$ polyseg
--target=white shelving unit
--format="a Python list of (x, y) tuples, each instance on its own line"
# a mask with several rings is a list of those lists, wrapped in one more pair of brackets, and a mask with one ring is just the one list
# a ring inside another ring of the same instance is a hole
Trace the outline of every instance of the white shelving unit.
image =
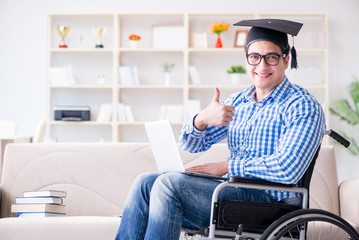
[[(102, 141), (125, 142), (147, 142), (144, 126), (145, 121), (159, 120), (162, 105), (183, 105), (183, 120), (172, 122), (177, 135), (185, 119), (189, 117), (187, 113), (189, 99), (200, 100), (201, 107), (205, 107), (212, 99), (214, 86), (221, 90), (221, 100), (236, 92), (251, 86), (249, 78), (236, 85), (231, 84), (229, 76), (225, 71), (232, 65), (245, 65), (245, 54), (243, 48), (233, 48), (236, 30), (249, 28), (230, 27), (228, 31), (221, 34), (223, 48), (215, 48), (216, 35), (210, 33), (210, 27), (216, 22), (234, 23), (243, 19), (260, 18), (283, 18), (305, 23), (301, 32), (295, 39), (295, 45), (297, 49), (299, 66), (304, 68), (301, 72), (289, 72), (290, 80), (307, 88), (323, 103), (328, 116), (328, 34), (327, 17), (323, 14), (228, 14), (218, 13), (208, 14), (183, 14), (48, 14), (47, 68), (71, 65), (77, 82), (75, 85), (52, 85), (48, 78), (46, 85), (47, 92), (46, 101), (48, 134), (59, 142), (93, 142)], [(152, 48), (153, 36), (152, 32), (153, 26), (170, 26), (168, 25), (184, 26), (184, 48)], [(53, 108), (58, 105), (79, 106), (91, 106), (91, 121), (76, 122), (54, 121)], [(118, 69), (121, 66), (136, 66), (140, 85), (120, 85)], [(118, 122), (118, 102), (131, 106), (135, 122)], [(193, 48), (192, 32), (203, 32), (207, 34), (208, 48)], [(112, 104), (112, 118), (107, 122), (96, 122), (101, 104)], [(107, 31), (102, 37), (104, 49), (95, 49), (97, 38), (90, 30), (95, 27), (106, 27)], [(71, 26), (65, 41), (69, 48), (61, 49), (58, 46), (61, 40), (57, 30), (58, 25)], [(161, 70), (161, 64), (166, 62), (174, 63), (170, 85), (165, 85), (165, 75)], [(193, 85), (188, 72), (189, 66), (196, 66), (202, 83)], [(141, 39), (137, 48), (131, 48), (128, 38), (131, 34), (141, 35)], [(98, 84), (96, 79), (98, 75), (104, 75), (106, 80), (103, 85)]]

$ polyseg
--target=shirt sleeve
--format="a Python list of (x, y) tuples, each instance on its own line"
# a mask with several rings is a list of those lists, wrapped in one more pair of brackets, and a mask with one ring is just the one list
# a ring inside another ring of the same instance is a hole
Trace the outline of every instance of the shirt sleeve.
[(324, 113), (318, 102), (312, 99), (301, 99), (289, 104), (285, 112), (283, 121), (284, 126), (281, 130), (281, 136), (275, 147), (274, 154), (261, 156), (261, 157), (249, 159), (244, 159), (239, 156), (235, 159), (229, 160), (228, 169), (229, 175), (238, 175), (246, 177), (252, 177), (259, 178), (274, 182), (280, 182), (286, 184), (293, 184), (298, 182), (304, 174), (323, 138), (325, 130), (325, 122)]
[(193, 123), (196, 115), (185, 123), (181, 131), (179, 139), (180, 146), (183, 150), (194, 153), (208, 150), (212, 145), (219, 142), (227, 136), (228, 127), (225, 126), (221, 127), (217, 127), (209, 126), (203, 131), (199, 130), (195, 127)]
[[(179, 139), (180, 147), (184, 150), (193, 153), (202, 152), (208, 150), (212, 145), (217, 143), (226, 138), (228, 134), (228, 126), (223, 126), (219, 127), (209, 126), (203, 131), (197, 129), (194, 125), (194, 120), (197, 115), (194, 116), (194, 117), (186, 121), (180, 133)], [(237, 94), (239, 93), (235, 93), (221, 103), (227, 105), (233, 105), (233, 101), (240, 96), (242, 96)]]

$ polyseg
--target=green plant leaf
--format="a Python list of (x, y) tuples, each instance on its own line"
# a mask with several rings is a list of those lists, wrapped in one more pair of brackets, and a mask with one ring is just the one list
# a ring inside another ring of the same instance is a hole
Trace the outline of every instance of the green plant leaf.
[(357, 77), (353, 76), (354, 79), (352, 83), (351, 82), (350, 90), (350, 94), (353, 102), (355, 106), (357, 116), (359, 117), (359, 86), (359, 82)]
[(246, 71), (245, 67), (244, 67), (240, 65), (235, 65), (237, 66), (231, 66), (227, 71), (227, 73), (231, 74), (232, 73), (246, 73)]
[(340, 131), (341, 135), (346, 138), (346, 139), (350, 141), (350, 147), (349, 145), (348, 149), (352, 154), (352, 155), (356, 156), (359, 155), (359, 145), (357, 144), (355, 139), (351, 137), (350, 137), (346, 134), (344, 132)]
[(345, 121), (349, 123), (350, 124), (355, 125), (359, 123), (359, 117), (354, 110), (350, 105), (348, 101), (344, 99), (345, 100), (337, 100), (333, 102), (333, 108), (330, 108), (330, 111), (334, 114), (340, 117), (340, 119)]
[[(331, 113), (337, 116), (342, 120), (352, 125), (357, 125), (359, 122), (359, 82), (357, 77), (353, 76), (354, 79), (349, 88), (349, 92), (355, 109), (352, 108), (348, 101), (349, 100), (344, 99), (340, 100), (337, 100), (333, 102), (333, 107), (330, 107), (329, 109)], [(354, 138), (350, 137), (342, 131), (340, 131), (341, 135), (351, 142), (350, 147), (349, 145), (348, 149), (354, 156), (359, 155), (359, 146)]]

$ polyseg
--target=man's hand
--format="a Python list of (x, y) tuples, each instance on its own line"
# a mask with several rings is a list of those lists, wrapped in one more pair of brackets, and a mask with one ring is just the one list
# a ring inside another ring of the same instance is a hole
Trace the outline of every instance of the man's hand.
[(224, 175), (228, 173), (228, 162), (226, 161), (222, 161), (224, 162), (209, 163), (192, 167), (191, 167), (185, 170), (187, 171), (213, 175), (216, 176), (220, 176)]
[(195, 127), (200, 130), (204, 130), (207, 126), (207, 125), (216, 126), (228, 126), (231, 121), (233, 120), (234, 115), (233, 111), (236, 109), (232, 106), (228, 105), (224, 105), (219, 102), (220, 92), (218, 88), (215, 88), (215, 91), (214, 96), (212, 100), (209, 105), (198, 114), (195, 119), (194, 122)]

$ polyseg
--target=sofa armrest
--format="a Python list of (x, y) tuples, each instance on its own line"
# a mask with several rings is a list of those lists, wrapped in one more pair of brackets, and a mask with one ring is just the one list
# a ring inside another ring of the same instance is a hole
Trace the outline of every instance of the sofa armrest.
[(339, 189), (340, 211), (341, 217), (354, 223), (358, 226), (359, 226), (359, 191), (358, 193), (359, 185), (359, 178), (355, 178), (353, 179), (345, 180), (340, 184)]
[[(0, 184), (0, 207), (2, 203), (2, 184)], [(0, 217), (1, 215), (1, 206), (0, 208)]]

